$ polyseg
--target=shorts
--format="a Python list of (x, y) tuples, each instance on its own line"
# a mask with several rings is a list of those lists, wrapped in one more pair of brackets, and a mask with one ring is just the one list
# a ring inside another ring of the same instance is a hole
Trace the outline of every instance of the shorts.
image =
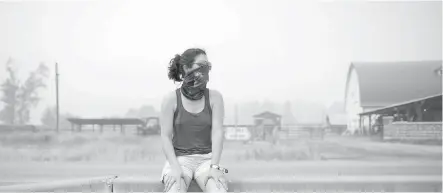
[[(177, 156), (178, 163), (179, 163), (182, 169), (184, 176), (186, 176), (193, 180), (206, 175), (209, 171), (212, 157), (212, 153), (207, 153), (209, 154), (195, 154), (191, 155)], [(172, 169), (168, 161), (167, 160), (162, 171), (161, 180), (162, 183), (164, 183), (164, 178), (171, 170)]]

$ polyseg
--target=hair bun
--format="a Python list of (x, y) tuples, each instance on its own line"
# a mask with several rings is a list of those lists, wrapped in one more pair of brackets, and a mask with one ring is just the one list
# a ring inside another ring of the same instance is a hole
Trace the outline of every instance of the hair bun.
[(181, 57), (179, 54), (176, 54), (172, 60), (171, 58), (169, 69), (168, 75), (169, 79), (171, 79), (178, 82), (182, 81), (180, 77), (180, 64), (179, 64)]
[(176, 54), (173, 60), (174, 60), (174, 62), (177, 68), (179, 67), (179, 62), (181, 58), (182, 57), (178, 54)]

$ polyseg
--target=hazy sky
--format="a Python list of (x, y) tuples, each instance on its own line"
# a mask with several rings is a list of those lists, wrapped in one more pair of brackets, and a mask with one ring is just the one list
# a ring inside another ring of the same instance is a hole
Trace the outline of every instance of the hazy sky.
[[(213, 63), (209, 87), (220, 90), (228, 102), (266, 99), (279, 101), (300, 99), (321, 102), (326, 104), (343, 99), (347, 69), (351, 61), (436, 60), (442, 59), (442, 2), (349, 2), (270, 1), (245, 0), (239, 1), (168, 1), (98, 1), (0, 2), (0, 80), (5, 78), (4, 68), (8, 57), (12, 57), (20, 70), (20, 74), (24, 79), (30, 70), (36, 68), (40, 62), (45, 62), (53, 72), (55, 62), (59, 62), (61, 111), (89, 117), (99, 117), (125, 114), (128, 108), (137, 108), (144, 104), (153, 104), (158, 109), (162, 96), (178, 86), (167, 78), (167, 64), (172, 57), (190, 47), (201, 47), (207, 50), (209, 60)], [(47, 89), (42, 92), (44, 99), (33, 113), (33, 121), (38, 123), (43, 107), (55, 104), (55, 76), (52, 72)]]

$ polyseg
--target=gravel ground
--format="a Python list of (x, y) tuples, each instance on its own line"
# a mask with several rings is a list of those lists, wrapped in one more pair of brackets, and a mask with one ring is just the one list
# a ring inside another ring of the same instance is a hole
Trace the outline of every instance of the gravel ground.
[[(366, 176), (389, 175), (413, 175), (417, 176), (434, 175), (442, 176), (441, 151), (441, 146), (431, 146), (391, 143), (374, 142), (369, 140), (338, 137), (328, 137), (323, 141), (300, 140), (282, 143), (281, 145), (275, 146), (265, 143), (244, 144), (240, 142), (225, 142), (222, 164), (230, 170), (229, 175), (233, 177), (243, 176), (248, 178), (257, 177), (326, 176), (351, 175)], [(0, 161), (0, 185), (15, 183), (35, 182), (90, 177), (114, 175), (128, 175), (145, 176), (149, 178), (159, 178), (160, 172), (165, 159), (161, 152), (155, 149), (158, 145), (158, 139), (153, 138), (147, 139), (118, 139), (118, 144), (110, 145), (109, 141), (116, 141), (116, 138), (108, 139), (106, 143), (100, 143), (100, 139), (95, 137), (96, 142), (87, 142), (81, 140), (84, 145), (78, 148), (73, 147), (77, 143), (69, 143), (65, 140), (65, 147), (74, 150), (88, 150), (96, 153), (96, 159), (68, 161), (30, 161), (4, 160)], [(131, 151), (136, 152), (144, 147), (148, 147), (150, 155), (155, 155), (156, 159), (151, 160), (143, 159), (122, 161), (123, 153)], [(14, 148), (4, 145), (0, 147), (0, 153), (3, 157), (6, 153), (17, 154), (14, 149), (18, 147), (16, 143)], [(288, 155), (294, 152), (298, 153), (293, 159), (283, 160), (274, 160), (275, 155)], [(253, 154), (262, 151), (259, 157), (244, 159), (247, 153)], [(58, 145), (46, 146), (46, 149), (55, 149)], [(31, 150), (38, 152), (38, 148), (34, 145)], [(69, 152), (55, 151), (55, 155)], [(118, 151), (112, 151), (108, 149), (118, 149)], [(97, 146), (101, 149), (92, 149)], [(156, 144), (149, 146), (150, 142)]]

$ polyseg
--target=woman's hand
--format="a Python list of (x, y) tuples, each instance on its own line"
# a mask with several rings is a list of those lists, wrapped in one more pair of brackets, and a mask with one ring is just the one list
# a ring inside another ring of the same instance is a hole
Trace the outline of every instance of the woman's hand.
[(208, 180), (212, 178), (214, 181), (218, 189), (221, 189), (221, 184), (225, 190), (228, 190), (228, 186), (227, 181), (223, 174), (223, 172), (219, 170), (214, 168), (210, 168), (209, 172), (204, 181), (205, 187), (206, 187)]
[(178, 188), (177, 191), (180, 191), (181, 185), (181, 180), (184, 176), (181, 167), (173, 167), (172, 170), (164, 177), (166, 178), (164, 182), (165, 182), (165, 187), (164, 192), (168, 192), (172, 186), (176, 183), (178, 184)]

